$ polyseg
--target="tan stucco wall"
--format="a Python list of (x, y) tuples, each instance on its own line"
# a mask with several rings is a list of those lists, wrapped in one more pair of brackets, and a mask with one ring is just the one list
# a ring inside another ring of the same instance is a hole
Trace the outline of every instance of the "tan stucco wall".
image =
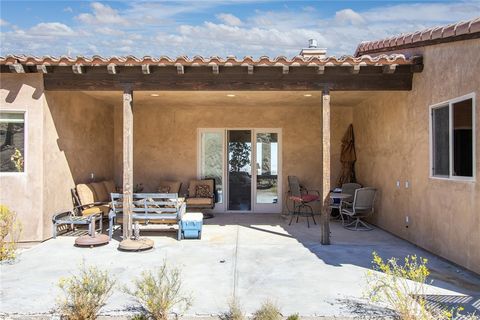
[[(171, 106), (143, 105), (135, 104), (134, 112), (134, 183), (143, 183), (146, 191), (155, 190), (162, 179), (172, 179), (182, 181), (183, 185), (182, 190), (186, 191), (189, 180), (196, 178), (197, 172), (197, 128), (282, 128), (283, 147), (283, 190), (287, 190), (287, 175), (296, 175), (309, 187), (317, 190), (321, 188), (321, 133), (319, 125), (321, 121), (321, 107), (302, 107), (301, 111), (291, 107), (263, 106), (259, 107), (249, 106), (240, 107), (208, 106), (184, 107), (180, 105)], [(117, 167), (121, 167), (121, 137), (116, 136), (116, 143)], [(121, 181), (121, 172), (116, 172), (117, 181)], [(121, 112), (121, 108), (117, 108), (117, 114)]]
[[(321, 172), (322, 168), (321, 121), (321, 105), (294, 106), (243, 105), (239, 106), (211, 105), (182, 106), (181, 102), (165, 104), (160, 100), (158, 104), (148, 103), (134, 103), (134, 183), (142, 183), (147, 191), (155, 191), (161, 179), (172, 179), (184, 182), (182, 189), (185, 193), (189, 179), (194, 179), (197, 174), (197, 128), (282, 128), (283, 191), (287, 191), (287, 175), (297, 175), (306, 186), (312, 189), (321, 190), (322, 182)], [(332, 139), (335, 145), (333, 154), (335, 158), (339, 158), (339, 142), (352, 118), (351, 108), (332, 108), (332, 120), (337, 122), (332, 128)], [(116, 105), (115, 110), (115, 173), (117, 184), (121, 185), (122, 173), (122, 112), (121, 105)], [(333, 170), (332, 181), (338, 176), (338, 169), (336, 164)]]
[(25, 173), (0, 173), (0, 203), (5, 205), (17, 213), (19, 220), (23, 226), (21, 241), (37, 241), (43, 238), (43, 219), (42, 210), (44, 201), (43, 196), (43, 146), (42, 142), (43, 128), (42, 124), (44, 112), (45, 99), (43, 93), (43, 82), (42, 75), (38, 74), (26, 75), (1, 73), (0, 78), (0, 109), (11, 111), (25, 111), (25, 126), (26, 130), (25, 153)]
[(98, 100), (81, 93), (57, 92), (44, 92), (42, 74), (19, 75), (15, 74), (1, 74), (0, 101), (2, 110), (26, 111), (25, 173), (0, 173), (0, 201), (18, 214), (18, 218), (24, 227), (19, 241), (41, 241), (51, 237), (52, 231), (51, 217), (55, 213), (72, 208), (70, 189), (76, 183), (88, 181), (91, 171), (98, 177), (113, 178), (113, 108)]
[[(414, 76), (412, 92), (394, 93), (385, 93), (367, 100), (354, 108), (354, 120), (357, 148), (357, 172), (360, 182), (380, 188), (374, 223), (428, 250), (479, 273), (480, 273), (480, 184), (476, 182), (447, 181), (429, 178), (429, 106), (434, 104), (470, 93), (476, 92), (477, 102), (480, 91), (480, 39), (431, 46), (424, 48), (424, 71)], [(480, 112), (476, 107), (476, 171), (477, 181), (480, 174)], [(408, 214), (410, 221), (407, 229), (405, 219)], [(396, 187), (396, 180), (401, 182), (401, 188)], [(405, 181), (410, 182), (410, 188), (405, 188)]]
[[(113, 108), (102, 100), (96, 99), (79, 92), (46, 92), (46, 98), (47, 103), (44, 115), (44, 197), (45, 201), (43, 209), (45, 216), (49, 217), (56, 212), (71, 209), (72, 203), (70, 189), (77, 184), (91, 181), (91, 173), (93, 173), (96, 181), (113, 178), (114, 173), (113, 158), (113, 133), (114, 135)], [(51, 236), (51, 219), (47, 218), (44, 225), (44, 238)]]

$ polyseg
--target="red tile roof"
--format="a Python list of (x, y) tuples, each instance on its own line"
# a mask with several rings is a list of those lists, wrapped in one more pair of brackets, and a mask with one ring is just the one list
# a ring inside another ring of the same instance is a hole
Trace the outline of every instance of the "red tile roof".
[(415, 57), (407, 57), (402, 54), (392, 54), (390, 55), (381, 55), (373, 57), (366, 55), (359, 57), (348, 56), (336, 57), (324, 57), (326, 58), (297, 56), (290, 59), (283, 56), (272, 58), (265, 56), (255, 59), (249, 56), (239, 59), (233, 56), (228, 56), (227, 58), (213, 57), (208, 58), (197, 56), (190, 58), (184, 56), (173, 58), (162, 56), (157, 58), (149, 56), (139, 58), (132, 56), (121, 56), (103, 57), (96, 55), (89, 57), (80, 56), (76, 57), (63, 56), (59, 57), (46, 56), (40, 57), (25, 55), (8, 55), (4, 57), (0, 57), (0, 65), (22, 64), (27, 65), (68, 66), (74, 65), (91, 66), (103, 66), (111, 64), (122, 66), (131, 66), (149, 64), (153, 66), (175, 66), (179, 65), (188, 66), (210, 66), (214, 65), (223, 66), (290, 66), (294, 67), (299, 66), (349, 66), (358, 65), (362, 66), (403, 65), (416, 64)]
[(367, 54), (384, 53), (391, 51), (410, 48), (430, 45), (439, 43), (476, 38), (480, 38), (480, 17), (474, 19), (444, 26), (434, 27), (420, 31), (399, 35), (389, 38), (373, 41), (367, 41), (359, 44), (355, 52), (354, 56), (359, 57)]

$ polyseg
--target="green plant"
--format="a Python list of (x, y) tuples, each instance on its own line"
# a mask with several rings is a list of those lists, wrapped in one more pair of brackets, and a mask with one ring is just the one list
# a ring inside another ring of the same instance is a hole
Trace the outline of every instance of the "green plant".
[(139, 303), (146, 313), (148, 318), (156, 320), (166, 320), (170, 311), (174, 306), (178, 306), (180, 310), (185, 311), (191, 306), (191, 297), (184, 294), (182, 286), (181, 271), (177, 268), (168, 268), (165, 261), (154, 273), (148, 271), (144, 271), (139, 278), (134, 280), (134, 289), (132, 290), (125, 288), (125, 292), (133, 296), (138, 303)]
[(99, 311), (106, 303), (112, 292), (115, 282), (109, 275), (107, 271), (102, 271), (95, 267), (87, 267), (82, 264), (79, 274), (66, 278), (61, 278), (58, 285), (63, 292), (63, 296), (58, 298), (58, 304), (59, 310), (63, 317), (69, 320), (92, 320), (97, 318)]
[(367, 274), (367, 281), (369, 285), (367, 293), (372, 302), (381, 302), (385, 303), (394, 309), (401, 320), (444, 320), (451, 319), (458, 314), (464, 309), (460, 307), (449, 310), (442, 308), (428, 308), (425, 296), (427, 279), (430, 273), (427, 264), (428, 260), (424, 258), (419, 258), (415, 255), (409, 255), (405, 257), (402, 265), (397, 258), (391, 258), (385, 261), (375, 252), (373, 252), (373, 269), (380, 272), (374, 272), (370, 270)]
[(287, 317), (287, 320), (300, 320), (300, 317), (298, 313), (294, 314), (293, 314)]
[(233, 299), (229, 302), (229, 310), (219, 317), (223, 320), (246, 320), (245, 314), (237, 300)]
[(15, 149), (14, 153), (10, 158), (13, 163), (14, 163), (15, 167), (18, 172), (23, 172), (24, 168), (24, 159), (22, 154), (20, 150), (16, 148)]
[(269, 301), (267, 301), (262, 304), (262, 306), (254, 313), (253, 318), (255, 320), (281, 320), (282, 316), (278, 307), (273, 303)]
[(17, 214), (4, 205), (0, 205), (0, 261), (10, 260), (14, 260), (16, 256), (17, 243), (22, 229), (21, 223), (17, 219)]

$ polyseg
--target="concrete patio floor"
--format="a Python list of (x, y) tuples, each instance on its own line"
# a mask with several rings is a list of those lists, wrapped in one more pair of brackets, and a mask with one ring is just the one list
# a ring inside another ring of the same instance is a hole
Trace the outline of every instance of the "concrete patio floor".
[(133, 301), (118, 288), (128, 284), (144, 270), (154, 269), (164, 261), (181, 268), (186, 290), (192, 294), (193, 306), (186, 312), (186, 316), (212, 316), (226, 311), (229, 299), (236, 297), (247, 313), (252, 313), (267, 299), (276, 303), (284, 315), (295, 313), (308, 317), (331, 317), (354, 318), (367, 316), (382, 318), (387, 314), (383, 309), (368, 304), (364, 297), (366, 285), (365, 274), (371, 266), (372, 251), (376, 251), (383, 257), (403, 257), (409, 254), (416, 254), (428, 258), (433, 281), (428, 290), (437, 297), (460, 297), (472, 308), (480, 308), (480, 277), (414, 246), (379, 229), (368, 232), (357, 232), (346, 230), (337, 222), (331, 222), (332, 246), (319, 245), (320, 229), (318, 225), (307, 228), (305, 220), (289, 225), (287, 221), (277, 215), (269, 214), (218, 214), (215, 218), (206, 220), (202, 239), (176, 241), (173, 233), (145, 232), (141, 234), (155, 240), (155, 249), (145, 252), (121, 252), (117, 250), (118, 236), (106, 246), (94, 248), (78, 248), (73, 246), (75, 237), (63, 236), (45, 242), (22, 252), (15, 263), (1, 265), (0, 315), (27, 315), (51, 313), (60, 292), (57, 287), (58, 279), (78, 270), (79, 265), (84, 261), (86, 265), (95, 265), (107, 271), (117, 279), (117, 288), (102, 311), (103, 315), (122, 316), (132, 314)]

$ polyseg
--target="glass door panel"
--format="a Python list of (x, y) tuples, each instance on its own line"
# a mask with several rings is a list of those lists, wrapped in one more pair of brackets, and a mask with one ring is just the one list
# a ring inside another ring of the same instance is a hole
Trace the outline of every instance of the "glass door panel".
[(224, 131), (219, 132), (201, 132), (201, 143), (200, 166), (200, 174), (201, 178), (215, 178), (216, 204), (222, 204), (224, 198), (223, 187), (223, 175), (224, 141)]
[(263, 204), (271, 204), (278, 203), (278, 133), (256, 133), (256, 168), (257, 172), (256, 187), (256, 203)]
[(228, 161), (228, 210), (237, 211), (251, 211), (252, 189), (252, 169), (251, 165), (252, 159), (252, 134), (251, 130), (227, 130), (227, 137)]

